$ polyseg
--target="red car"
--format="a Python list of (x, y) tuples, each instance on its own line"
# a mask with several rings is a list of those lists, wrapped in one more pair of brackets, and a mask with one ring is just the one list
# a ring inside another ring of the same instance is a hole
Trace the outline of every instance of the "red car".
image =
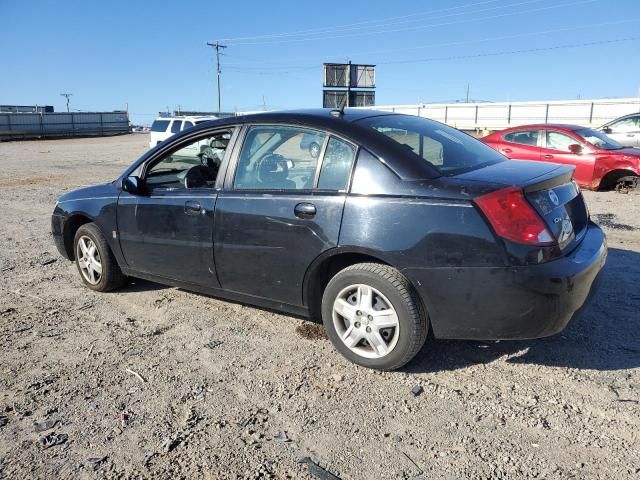
[(573, 165), (575, 166), (574, 178), (580, 186), (589, 189), (609, 188), (615, 185), (624, 177), (640, 177), (640, 149), (624, 147), (603, 133), (589, 128), (573, 125), (540, 124), (519, 126), (493, 133), (481, 139), (482, 141), (511, 159), (541, 161)]

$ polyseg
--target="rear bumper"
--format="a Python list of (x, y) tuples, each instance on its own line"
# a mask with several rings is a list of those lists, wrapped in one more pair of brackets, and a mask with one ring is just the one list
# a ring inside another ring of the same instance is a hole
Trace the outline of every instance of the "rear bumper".
[(590, 222), (586, 235), (580, 245), (568, 256), (544, 264), (521, 267), (409, 268), (404, 271), (418, 291), (428, 311), (434, 335), (438, 338), (465, 339), (529, 339), (552, 335), (562, 331), (578, 310), (585, 304), (596, 287), (600, 273), (606, 261), (607, 251), (605, 235), (599, 227)]

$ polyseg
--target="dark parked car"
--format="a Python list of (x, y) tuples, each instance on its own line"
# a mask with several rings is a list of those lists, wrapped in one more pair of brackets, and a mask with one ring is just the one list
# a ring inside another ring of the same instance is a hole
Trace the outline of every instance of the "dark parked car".
[[(373, 369), (397, 369), (413, 358), (422, 347), (430, 328), (436, 338), (477, 339), (518, 339), (540, 337), (560, 332), (586, 300), (607, 257), (604, 233), (590, 221), (580, 189), (572, 180), (573, 167), (539, 162), (511, 161), (475, 139), (443, 124), (417, 117), (371, 111), (336, 111), (321, 110), (261, 114), (206, 122), (168, 139), (142, 156), (115, 181), (70, 192), (59, 199), (52, 217), (52, 233), (60, 253), (75, 262), (85, 286), (103, 292), (123, 285), (128, 277), (137, 277), (237, 301), (321, 319), (334, 346), (350, 360)], [(226, 148), (220, 164), (204, 161), (189, 145), (204, 141)], [(321, 155), (315, 157), (300, 145), (306, 134), (321, 139)]]

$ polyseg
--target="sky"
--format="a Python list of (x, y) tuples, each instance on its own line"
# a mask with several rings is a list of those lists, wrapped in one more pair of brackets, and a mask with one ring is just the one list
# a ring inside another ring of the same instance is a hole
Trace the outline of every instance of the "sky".
[(640, 0), (510, 0), (338, 1), (246, 0), (221, 2), (213, 0), (152, 1), (0, 0), (0, 104), (53, 104), (57, 112), (67, 109), (61, 93), (71, 93), (71, 110), (109, 111), (128, 107), (133, 123), (150, 124), (159, 111), (178, 109), (208, 111), (217, 110), (215, 50), (205, 44), (218, 41), (227, 46), (221, 57), (222, 111), (322, 107), (322, 62), (376, 63), (376, 103), (382, 105), (464, 100), (468, 87), (471, 101), (543, 100), (640, 96)]

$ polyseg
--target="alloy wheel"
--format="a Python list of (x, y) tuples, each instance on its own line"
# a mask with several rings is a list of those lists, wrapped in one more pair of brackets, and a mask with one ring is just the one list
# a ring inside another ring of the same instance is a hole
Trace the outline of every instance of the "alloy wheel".
[(363, 357), (372, 359), (381, 358), (389, 354), (395, 347), (398, 341), (400, 327), (397, 313), (390, 301), (378, 290), (368, 285), (362, 284), (355, 284), (347, 287), (340, 291), (334, 302), (332, 315), (335, 329), (343, 343), (356, 354)]
[(95, 243), (90, 237), (83, 235), (78, 240), (76, 250), (76, 257), (81, 272), (85, 280), (94, 286), (99, 283), (102, 277), (102, 264), (99, 252)]

